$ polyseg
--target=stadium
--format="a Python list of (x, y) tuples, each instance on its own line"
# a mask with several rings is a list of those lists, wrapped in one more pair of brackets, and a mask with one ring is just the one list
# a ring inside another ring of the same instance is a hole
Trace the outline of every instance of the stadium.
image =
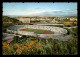
[(42, 38), (61, 38), (59, 37), (64, 38), (60, 36), (65, 36), (63, 35), (67, 33), (67, 30), (59, 27), (46, 26), (34, 25), (14, 25), (16, 26), (12, 26), (7, 28), (7, 32), (16, 34), (20, 35), (31, 36)]

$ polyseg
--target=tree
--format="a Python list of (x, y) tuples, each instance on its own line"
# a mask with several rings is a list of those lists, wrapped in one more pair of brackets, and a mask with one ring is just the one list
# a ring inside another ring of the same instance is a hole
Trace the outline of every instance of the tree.
[(14, 40), (16, 44), (18, 41), (19, 43), (20, 39), (18, 36), (14, 36)]

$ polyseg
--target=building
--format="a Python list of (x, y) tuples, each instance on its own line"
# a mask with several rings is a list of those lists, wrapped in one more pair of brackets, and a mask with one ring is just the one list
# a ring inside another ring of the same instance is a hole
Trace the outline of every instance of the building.
[(57, 20), (53, 19), (50, 23), (59, 23)]
[(30, 18), (24, 18), (20, 17), (22, 18), (17, 18), (17, 20), (21, 21), (23, 23), (30, 23)]
[(70, 21), (77, 21), (77, 18), (70, 18)]

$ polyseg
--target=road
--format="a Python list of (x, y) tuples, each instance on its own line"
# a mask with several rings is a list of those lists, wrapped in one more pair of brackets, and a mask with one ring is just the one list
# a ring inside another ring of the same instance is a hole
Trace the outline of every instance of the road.
[(69, 29), (73, 28), (77, 28), (77, 26), (74, 26), (70, 27), (62, 27), (64, 28), (68, 28)]
[(13, 38), (15, 36), (19, 36), (21, 35), (11, 34), (7, 33), (3, 33), (3, 39), (2, 40)]
[(38, 25), (65, 25), (63, 24), (35, 24)]

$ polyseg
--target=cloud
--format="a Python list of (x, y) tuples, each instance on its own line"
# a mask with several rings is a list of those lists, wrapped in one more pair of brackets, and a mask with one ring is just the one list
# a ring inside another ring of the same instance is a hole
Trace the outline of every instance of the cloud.
[(48, 11), (44, 10), (40, 11), (27, 11), (29, 12), (25, 11), (21, 12), (17, 12), (13, 11), (15, 12), (9, 11), (7, 11), (3, 12), (3, 15), (19, 15), (32, 16), (77, 16), (77, 10), (73, 10), (67, 9), (65, 10), (54, 10)]
[(69, 16), (73, 15), (73, 16), (77, 15), (77, 10), (71, 10), (67, 9), (69, 10), (61, 10), (53, 11), (51, 12), (55, 14), (53, 15), (57, 15), (61, 16), (61, 15), (65, 16)]

